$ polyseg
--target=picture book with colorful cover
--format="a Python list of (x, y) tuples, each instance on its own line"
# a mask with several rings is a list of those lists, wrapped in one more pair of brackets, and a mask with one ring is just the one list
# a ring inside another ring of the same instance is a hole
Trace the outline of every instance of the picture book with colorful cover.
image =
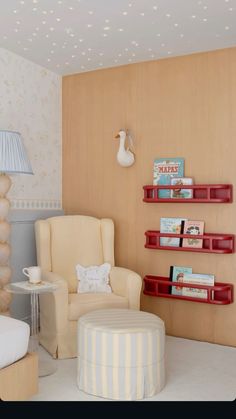
[[(193, 198), (193, 189), (185, 189), (180, 188), (176, 189), (171, 189), (171, 198), (178, 199), (182, 198), (183, 199), (188, 199)], [(176, 178), (178, 177), (173, 177), (175, 178), (171, 178), (171, 185), (179, 186), (186, 185), (191, 185), (193, 184), (193, 180), (192, 178), (182, 177)]]
[[(183, 229), (183, 224), (186, 219), (184, 218), (176, 218), (172, 217), (170, 218), (160, 218), (160, 233), (162, 233), (181, 234)], [(180, 238), (164, 237), (160, 237), (160, 246), (168, 246), (179, 247), (181, 244), (181, 240)]]
[[(153, 179), (153, 185), (170, 185), (173, 177), (184, 177), (184, 158), (160, 158), (154, 160)], [(170, 190), (168, 189), (158, 190), (158, 198), (170, 198)]]
[(203, 243), (203, 239), (198, 239), (197, 236), (199, 235), (203, 235), (204, 231), (204, 221), (194, 220), (188, 220), (184, 222), (184, 225), (183, 234), (188, 234), (194, 236), (191, 238), (184, 238), (182, 242), (182, 247), (187, 247), (202, 248)]
[[(199, 273), (194, 274), (188, 273), (184, 273), (183, 280), (184, 283), (195, 284), (211, 286), (214, 286), (214, 275), (210, 274), (197, 274)], [(207, 299), (207, 290), (194, 288), (188, 288), (183, 287), (182, 290), (182, 295), (191, 297)]]
[[(192, 268), (188, 267), (171, 266), (170, 269), (170, 280), (174, 282), (182, 282), (183, 284), (183, 280), (184, 274), (192, 273)], [(171, 294), (176, 295), (182, 295), (182, 291), (183, 287), (173, 286), (171, 288)]]

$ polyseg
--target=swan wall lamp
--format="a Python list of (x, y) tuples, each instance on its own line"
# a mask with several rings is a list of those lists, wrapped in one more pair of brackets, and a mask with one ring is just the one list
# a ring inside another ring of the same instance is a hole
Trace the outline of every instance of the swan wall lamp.
[[(119, 139), (120, 143), (119, 144), (119, 149), (117, 155), (117, 160), (120, 165), (124, 167), (129, 167), (133, 165), (135, 161), (135, 155), (133, 151), (131, 151), (132, 146), (133, 148), (133, 143), (132, 138), (128, 130), (122, 129), (120, 129), (118, 134), (114, 138)], [(126, 138), (128, 142), (128, 146), (126, 148)]]

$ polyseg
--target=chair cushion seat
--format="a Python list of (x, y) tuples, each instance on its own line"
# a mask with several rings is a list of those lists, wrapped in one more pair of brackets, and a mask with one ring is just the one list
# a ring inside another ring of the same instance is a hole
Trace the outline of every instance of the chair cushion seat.
[(113, 293), (70, 293), (69, 296), (69, 311), (68, 316), (69, 320), (78, 320), (80, 316), (94, 310), (110, 308), (128, 308), (128, 299), (124, 297), (116, 295)]
[(25, 322), (4, 316), (0, 316), (0, 369), (5, 367), (15, 362), (24, 357), (27, 352), (30, 330), (29, 325)]

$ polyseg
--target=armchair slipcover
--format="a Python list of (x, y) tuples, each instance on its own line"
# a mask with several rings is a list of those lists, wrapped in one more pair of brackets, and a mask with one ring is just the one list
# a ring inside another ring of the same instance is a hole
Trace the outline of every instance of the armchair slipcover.
[[(127, 269), (114, 266), (114, 225), (112, 219), (98, 219), (93, 217), (77, 215), (51, 217), (45, 220), (36, 220), (35, 227), (37, 262), (43, 271), (43, 279), (57, 284), (57, 290), (52, 293), (40, 294), (40, 342), (54, 358), (69, 358), (77, 356), (77, 322), (80, 316), (90, 311), (107, 308), (127, 308), (140, 310), (140, 296), (142, 281), (140, 276), (136, 273)], [(100, 265), (107, 262), (112, 266), (110, 274), (110, 285), (113, 293), (77, 293), (77, 281), (75, 268), (78, 263), (84, 266)]]

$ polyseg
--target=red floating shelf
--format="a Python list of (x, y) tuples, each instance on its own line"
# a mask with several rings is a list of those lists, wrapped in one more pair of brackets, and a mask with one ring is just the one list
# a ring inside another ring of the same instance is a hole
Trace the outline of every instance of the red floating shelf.
[(146, 242), (145, 246), (146, 248), (162, 250), (188, 251), (191, 252), (215, 253), (222, 254), (230, 254), (234, 253), (235, 249), (234, 242), (234, 235), (230, 234), (217, 234), (211, 233), (197, 236), (198, 239), (203, 239), (203, 248), (166, 246), (160, 246), (160, 237), (181, 238), (193, 238), (193, 235), (185, 234), (180, 234), (160, 233), (160, 231), (146, 231), (145, 234), (146, 238)]
[(178, 287), (194, 288), (199, 289), (203, 289), (207, 290), (207, 298), (205, 299), (171, 294), (171, 287), (176, 286), (176, 282), (172, 282), (166, 277), (148, 275), (144, 277), (144, 288), (143, 293), (146, 295), (168, 298), (178, 299), (188, 301), (205, 303), (210, 304), (224, 305), (229, 304), (233, 302), (233, 285), (228, 283), (224, 283), (218, 282), (213, 286), (209, 286), (193, 284), (183, 283), (178, 283)]
[(142, 201), (152, 203), (233, 203), (233, 186), (230, 184), (196, 184), (194, 185), (185, 185), (182, 189), (193, 189), (193, 198), (159, 198), (158, 191), (161, 190), (180, 189), (180, 185), (147, 185), (143, 187), (144, 191), (144, 197)]

